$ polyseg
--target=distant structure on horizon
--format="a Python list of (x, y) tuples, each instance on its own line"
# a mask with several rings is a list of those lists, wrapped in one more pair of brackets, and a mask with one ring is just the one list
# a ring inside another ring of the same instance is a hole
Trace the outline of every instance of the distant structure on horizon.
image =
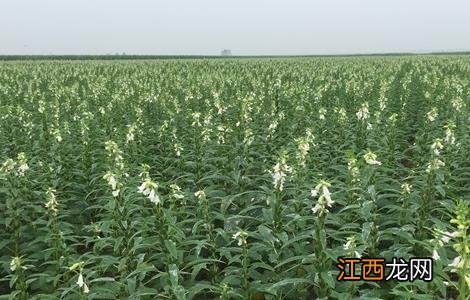
[(232, 54), (230, 49), (225, 49), (221, 51), (221, 56), (231, 56)]

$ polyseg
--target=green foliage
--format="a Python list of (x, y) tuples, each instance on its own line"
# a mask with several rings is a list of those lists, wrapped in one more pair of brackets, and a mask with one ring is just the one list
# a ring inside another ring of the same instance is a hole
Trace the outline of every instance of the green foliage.
[[(469, 297), (470, 267), (468, 202), (470, 193), (470, 59), (466, 56), (417, 57), (373, 57), (203, 60), (1, 62), (0, 76), (0, 298), (5, 299), (343, 299), (422, 299)], [(337, 282), (337, 257), (391, 257), (435, 257), (433, 282)]]

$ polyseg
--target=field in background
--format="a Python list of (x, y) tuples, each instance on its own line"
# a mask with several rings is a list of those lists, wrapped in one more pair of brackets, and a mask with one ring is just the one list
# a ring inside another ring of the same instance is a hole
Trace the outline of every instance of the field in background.
[[(468, 240), (470, 187), (470, 56), (412, 56), (408, 57), (377, 57), (124, 61), (26, 61), (0, 62), (0, 295), (17, 299), (250, 299), (352, 299), (429, 299), (458, 297), (465, 300), (470, 294), (470, 253)], [(338, 282), (337, 257), (404, 257), (432, 257), (434, 261), (434, 281)]]

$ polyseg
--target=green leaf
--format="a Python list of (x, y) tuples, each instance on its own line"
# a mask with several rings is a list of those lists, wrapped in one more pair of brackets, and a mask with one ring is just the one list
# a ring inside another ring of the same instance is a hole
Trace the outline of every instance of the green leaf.
[(294, 286), (306, 284), (307, 285), (311, 285), (312, 283), (311, 281), (306, 279), (300, 278), (288, 278), (275, 283), (267, 290), (271, 293), (277, 294), (277, 290), (282, 287), (287, 286), (293, 285)]

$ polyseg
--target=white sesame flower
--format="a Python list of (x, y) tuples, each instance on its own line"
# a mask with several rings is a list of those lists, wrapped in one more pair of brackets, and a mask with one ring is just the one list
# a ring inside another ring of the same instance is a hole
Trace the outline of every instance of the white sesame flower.
[(111, 189), (116, 189), (117, 182), (114, 176), (115, 175), (111, 175), (108, 180), (108, 184), (113, 188)]
[(442, 141), (443, 140), (439, 138), (435, 139), (435, 140), (431, 146), (431, 150), (433, 151), (434, 155), (439, 156), (440, 154), (440, 150), (444, 149), (443, 148)]
[(311, 192), (311, 196), (313, 197), (317, 197), (318, 193), (319, 192), (315, 189), (312, 189)]
[(24, 176), (25, 172), (29, 170), (29, 166), (28, 166), (26, 157), (25, 153), (22, 152), (18, 154), (17, 159), (19, 164), (18, 171), (18, 175), (20, 176)]
[(134, 133), (136, 129), (136, 124), (131, 124), (133, 125), (128, 125), (128, 132), (126, 136), (126, 143), (130, 143), (130, 142), (134, 141), (135, 136)]
[(61, 142), (62, 140), (62, 138), (61, 133), (59, 128), (53, 128), (51, 131), (51, 133), (58, 142)]
[(16, 163), (13, 159), (9, 158), (2, 164), (2, 166), (0, 170), (3, 172), (9, 173), (15, 169)]
[(26, 164), (21, 164), (18, 169), (19, 169), (19, 172), (20, 176), (23, 176), (25, 172), (25, 171), (29, 170), (29, 166)]
[(38, 103), (38, 110), (41, 114), (42, 113), (45, 111), (45, 102), (41, 100), (39, 100)]
[(320, 203), (316, 202), (318, 203), (312, 208), (312, 212), (315, 214), (317, 214), (317, 212), (321, 211), (323, 207)]
[(85, 283), (82, 272), (80, 271), (79, 275), (78, 276), (77, 282), (76, 282), (79, 287), (82, 288), (83, 288), (83, 292), (86, 294), (89, 293), (89, 289), (87, 284)]
[[(0, 172), (11, 173), (15, 170), (14, 174), (21, 177), (25, 175), (25, 172), (29, 170), (29, 168), (25, 154), (22, 152), (17, 155), (17, 163), (14, 159), (9, 158), (5, 160), (0, 168)], [(15, 171), (16, 166), (19, 168)]]
[(273, 180), (273, 184), (275, 189), (282, 192), (285, 181), (287, 174), (292, 172), (292, 168), (286, 164), (285, 158), (281, 158), (279, 162), (273, 167), (273, 171), (271, 173)]
[(114, 141), (109, 140), (105, 142), (105, 149), (107, 152), (108, 157), (112, 158), (114, 160), (115, 166), (119, 168), (119, 169), (123, 169), (124, 167), (122, 152)]
[(172, 191), (172, 197), (179, 200), (184, 198), (184, 196), (181, 192), (181, 188), (176, 184), (171, 184), (170, 187)]
[(298, 152), (297, 151), (296, 156), (300, 166), (305, 167), (306, 165), (306, 158), (308, 153), (310, 149), (310, 142), (314, 140), (313, 134), (312, 136), (310, 132), (310, 136), (298, 138), (296, 140)]
[(359, 121), (363, 121), (369, 118), (369, 106), (367, 102), (366, 102), (364, 103), (363, 103), (361, 108), (360, 108), (356, 114), (357, 117)]
[(432, 259), (435, 260), (435, 261), (440, 259), (440, 257), (436, 249), (433, 249)]
[(154, 189), (152, 189), (149, 194), (148, 197), (152, 203), (158, 204), (160, 200), (158, 195), (156, 193)]
[(234, 234), (233, 234), (232, 238), (234, 239), (238, 239), (239, 240), (238, 245), (240, 246), (242, 245), (242, 241), (243, 240), (239, 239), (239, 237), (241, 234), (240, 230), (239, 232), (238, 232)]
[(236, 240), (238, 240), (238, 246), (246, 245), (247, 244), (246, 239), (248, 237), (248, 233), (242, 230), (243, 231), (238, 231), (237, 233), (233, 234), (232, 238)]
[(331, 207), (334, 202), (331, 198), (331, 195), (328, 189), (328, 187), (326, 184), (322, 186), (323, 196), (325, 198), (327, 206), (330, 207)]
[(83, 291), (86, 295), (87, 294), (89, 293), (89, 289), (87, 284), (85, 282), (83, 285)]
[(452, 267), (451, 272), (456, 272), (459, 267), (460, 269), (462, 265), (461, 262), (461, 258), (462, 257), (458, 256), (453, 259), (453, 260), (448, 266)]
[(438, 116), (438, 111), (436, 107), (433, 107), (427, 114), (427, 116), (428, 120), (432, 122), (435, 121)]
[(138, 188), (138, 192), (144, 194), (145, 196), (144, 192), (146, 189), (146, 185), (144, 181)]
[(19, 259), (18, 257), (14, 257), (14, 259), (13, 257), (10, 263), (10, 269), (11, 271), (15, 271), (19, 265)]
[(442, 232), (441, 241), (445, 244), (447, 244), (450, 240), (451, 239), (456, 237), (460, 234), (458, 233), (460, 232), (456, 231), (452, 233), (448, 232)]
[(442, 161), (436, 158), (434, 158), (428, 165), (426, 171), (428, 173), (430, 173), (432, 171), (438, 170), (440, 167), (445, 166), (445, 163)]
[(357, 165), (357, 160), (355, 157), (351, 156), (349, 157), (348, 158), (348, 169), (350, 174), (352, 178), (352, 182), (356, 182), (360, 181), (360, 173), (359, 169)]
[(199, 112), (193, 112), (191, 115), (193, 119), (193, 121), (191, 125), (192, 126), (196, 126), (200, 127), (201, 126), (200, 119), (201, 113)]
[(143, 183), (138, 187), (138, 193), (140, 193), (148, 197), (151, 202), (157, 205), (160, 203), (160, 199), (157, 193), (158, 184), (150, 179), (150, 177), (146, 177), (148, 178), (145, 178)]
[(184, 149), (177, 143), (175, 143), (174, 146), (174, 150), (177, 157), (180, 157), (181, 155), (181, 151)]
[(103, 179), (107, 180), (108, 185), (110, 185), (113, 190), (116, 190), (117, 186), (117, 182), (114, 174), (110, 171), (108, 171), (103, 177)]
[(325, 214), (325, 213), (329, 212), (327, 208), (328, 207), (332, 207), (333, 203), (335, 202), (331, 199), (331, 195), (328, 188), (332, 185), (331, 184), (323, 180), (320, 181), (320, 182), (311, 192), (312, 197), (317, 197), (318, 195), (318, 199), (316, 205), (312, 208), (312, 212), (315, 214), (319, 213), (320, 216)]
[(278, 124), (276, 120), (274, 120), (273, 123), (270, 124), (268, 128), (269, 130), (270, 131), (274, 131), (276, 128)]
[(334, 109), (334, 110), (338, 115), (339, 120), (344, 123), (345, 122), (348, 120), (346, 111), (342, 106), (339, 110), (336, 106)]
[(196, 197), (201, 198), (205, 197), (205, 192), (202, 190), (200, 190), (194, 193), (194, 194)]
[(357, 248), (356, 247), (356, 240), (354, 236), (350, 236), (348, 237), (347, 238), (347, 242), (343, 245), (343, 249), (347, 251), (352, 251), (354, 254), (356, 258), (360, 258), (361, 256), (359, 252), (353, 249)]
[(48, 189), (46, 192), (46, 197), (47, 201), (44, 206), (55, 214), (57, 213), (58, 209), (57, 210), (58, 204), (55, 194), (56, 191), (52, 188), (48, 188)]
[(113, 190), (112, 193), (113, 197), (118, 197), (120, 192), (120, 191), (118, 188), (117, 190)]
[(450, 123), (444, 126), (446, 135), (445, 134), (444, 142), (450, 145), (454, 145), (456, 140), (453, 129), (457, 128), (456, 127), (455, 123), (451, 122), (448, 122)]
[(407, 183), (403, 183), (401, 186), (402, 194), (410, 194), (411, 192), (412, 185), (411, 185)]
[(78, 280), (77, 279), (77, 284), (79, 287), (83, 287), (84, 283), (84, 281), (82, 273), (79, 273)]
[(367, 164), (372, 165), (381, 165), (381, 162), (377, 160), (377, 155), (370, 151), (363, 156)]
[(457, 98), (452, 100), (451, 99), (451, 103), (454, 109), (459, 112), (463, 107), (464, 106), (464, 102), (461, 98)]

